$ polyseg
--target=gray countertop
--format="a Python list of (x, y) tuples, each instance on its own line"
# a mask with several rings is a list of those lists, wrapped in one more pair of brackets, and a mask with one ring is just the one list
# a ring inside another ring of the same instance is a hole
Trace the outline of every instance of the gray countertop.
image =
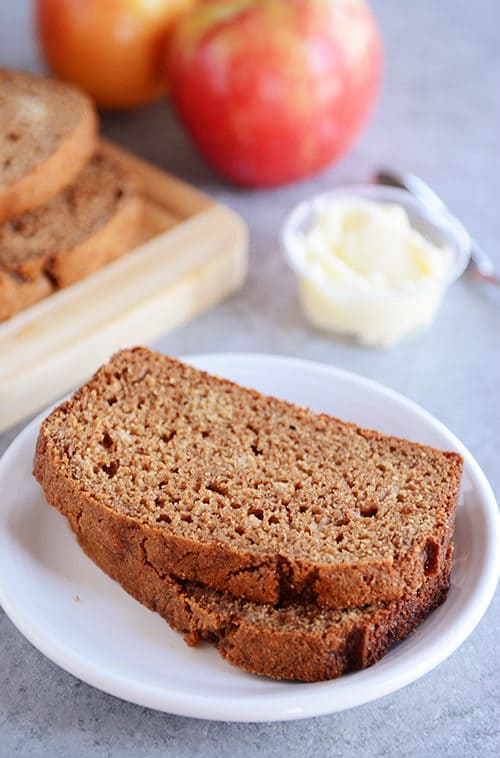
[[(386, 45), (386, 83), (375, 117), (355, 150), (337, 166), (311, 180), (282, 189), (262, 192), (238, 191), (222, 183), (196, 155), (164, 103), (119, 116), (110, 114), (103, 119), (103, 130), (109, 136), (231, 205), (247, 219), (251, 228), (250, 273), (244, 290), (217, 308), (157, 342), (157, 347), (172, 354), (214, 351), (257, 351), (305, 357), (352, 370), (391, 386), (426, 407), (458, 435), (481, 464), (498, 496), (500, 489), (500, 402), (500, 290), (463, 279), (451, 288), (432, 331), (391, 351), (366, 350), (332, 339), (306, 326), (297, 302), (292, 275), (286, 270), (277, 245), (278, 230), (288, 209), (302, 197), (334, 185), (366, 179), (377, 164), (408, 168), (424, 176), (449, 203), (500, 267), (500, 155), (499, 46), (500, 5), (494, 0), (472, 3), (467, 0), (422, 0), (418, 3), (373, 0)], [(316, 719), (276, 724), (231, 724), (193, 720), (150, 711), (102, 693), (67, 674), (31, 646), (0, 611), (0, 756), (186, 756), (377, 755), (492, 756), (500, 752), (497, 704), (499, 700), (498, 632), (500, 603), (497, 594), (484, 619), (462, 647), (430, 674), (399, 692), (353, 710)], [(0, 0), (0, 63), (36, 69), (40, 66), (29, 23), (29, 2)], [(20, 430), (20, 426), (0, 436), (0, 453)]]

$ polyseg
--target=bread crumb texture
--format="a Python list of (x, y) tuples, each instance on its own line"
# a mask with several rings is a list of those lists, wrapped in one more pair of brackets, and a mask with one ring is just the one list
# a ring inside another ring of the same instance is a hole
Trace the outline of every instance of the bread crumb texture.
[(416, 588), (428, 577), (442, 572), (451, 537), (462, 466), (461, 456), (370, 431), (238, 386), (141, 347), (116, 354), (72, 399), (55, 410), (42, 426), (34, 469), (51, 503), (66, 511), (61, 481), (71, 482), (73, 497), (84, 503), (90, 501), (122, 518), (123, 528), (141, 527), (158, 572), (204, 583), (252, 600), (272, 602), (295, 596), (331, 607), (355, 606), (402, 596), (408, 586)]

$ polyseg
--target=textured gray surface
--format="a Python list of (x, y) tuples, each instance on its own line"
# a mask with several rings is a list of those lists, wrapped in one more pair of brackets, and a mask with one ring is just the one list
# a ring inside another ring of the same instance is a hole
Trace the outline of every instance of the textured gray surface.
[[(334, 169), (310, 181), (284, 189), (259, 193), (239, 191), (224, 186), (196, 156), (164, 104), (103, 120), (106, 134), (232, 205), (248, 219), (252, 234), (250, 275), (244, 291), (215, 310), (158, 342), (160, 348), (173, 354), (226, 350), (258, 351), (296, 355), (351, 369), (395, 388), (425, 406), (455, 432), (479, 460), (498, 495), (500, 488), (498, 456), (500, 445), (500, 291), (463, 280), (450, 290), (433, 331), (392, 351), (368, 351), (330, 339), (310, 329), (303, 321), (295, 296), (292, 277), (286, 270), (277, 248), (277, 234), (285, 213), (296, 201), (322, 188), (366, 178), (376, 165), (384, 163), (420, 172), (445, 198), (500, 266), (498, 199), (500, 195), (499, 4), (494, 0), (471, 3), (467, 0), (421, 0), (418, 4), (378, 0), (374, 4), (384, 35), (387, 50), (385, 88), (375, 117), (357, 148)], [(498, 724), (499, 676), (498, 649), (499, 594), (475, 632), (455, 654), (420, 681), (384, 699), (344, 713), (294, 723), (247, 725), (204, 722), (161, 714), (117, 700), (74, 679), (45, 658), (22, 637), (4, 615), (0, 614), (0, 756), (246, 756), (317, 755), (340, 756), (496, 756), (500, 751)], [(29, 27), (29, 3), (0, 0), (0, 63), (37, 69), (40, 65)], [(20, 427), (0, 437), (0, 453), (17, 433)]]

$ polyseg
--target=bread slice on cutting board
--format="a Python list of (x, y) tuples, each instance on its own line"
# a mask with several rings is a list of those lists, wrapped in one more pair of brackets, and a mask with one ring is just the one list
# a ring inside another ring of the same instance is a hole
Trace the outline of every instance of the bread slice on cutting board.
[(138, 179), (118, 161), (98, 151), (85, 165), (74, 180), (44, 205), (5, 221), (0, 227), (0, 322), (56, 290), (80, 279), (131, 249), (136, 243), (140, 225), (142, 204), (140, 199)]
[(72, 85), (26, 72), (0, 68), (0, 222), (17, 214), (45, 203), (73, 179), (94, 151), (96, 144), (97, 117), (92, 101), (78, 89)]

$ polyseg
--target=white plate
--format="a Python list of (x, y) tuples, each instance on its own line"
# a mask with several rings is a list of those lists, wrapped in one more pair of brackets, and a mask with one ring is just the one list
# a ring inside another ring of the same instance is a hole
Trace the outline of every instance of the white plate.
[(465, 473), (457, 519), (455, 557), (452, 584), (446, 603), (433, 613), (410, 638), (391, 650), (384, 659), (368, 670), (352, 673), (334, 681), (312, 684), (284, 683), (246, 674), (228, 665), (210, 645), (193, 650), (155, 614), (142, 607), (87, 559), (78, 547), (65, 519), (47, 504), (31, 473), (33, 453), (40, 419), (34, 420), (15, 440), (0, 462), (0, 602), (16, 626), (39, 650), (76, 677), (118, 697), (162, 711), (193, 717), (237, 721), (266, 721), (296, 719), (334, 712), (367, 702), (394, 691), (430, 671), (456, 649), (472, 631), (490, 603), (498, 578), (498, 519), (494, 494), (474, 458), (452, 434), (424, 410), (384, 387), (344, 371), (304, 361), (261, 355), (222, 354), (189, 357), (188, 362), (255, 388), (380, 430), (459, 452), (465, 457)]

